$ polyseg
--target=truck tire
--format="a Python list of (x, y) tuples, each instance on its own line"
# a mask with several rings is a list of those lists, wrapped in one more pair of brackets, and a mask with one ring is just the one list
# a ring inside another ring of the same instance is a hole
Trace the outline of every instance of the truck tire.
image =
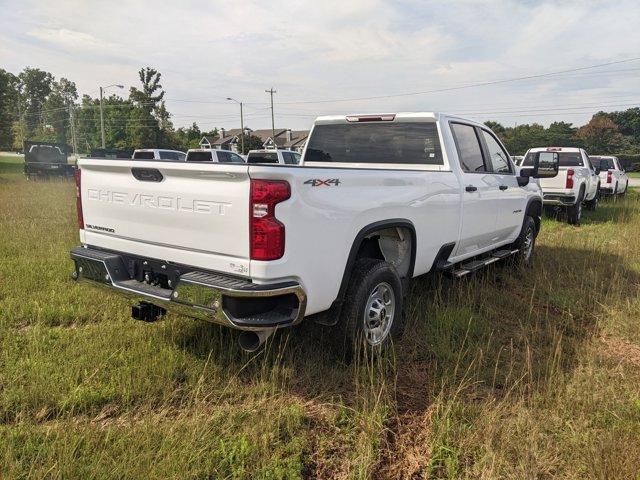
[(366, 354), (376, 353), (390, 346), (393, 340), (398, 339), (401, 335), (404, 327), (403, 304), (403, 292), (400, 278), (395, 268), (390, 264), (382, 260), (369, 258), (362, 258), (357, 261), (352, 272), (346, 294), (344, 306), (342, 310), (340, 322), (342, 329), (345, 352), (349, 355), (362, 352)]
[(600, 184), (598, 184), (598, 187), (595, 195), (594, 198), (586, 202), (585, 203), (586, 208), (591, 211), (595, 211), (597, 207), (600, 195)]
[(582, 205), (584, 198), (584, 190), (580, 190), (578, 198), (575, 204), (571, 206), (567, 207), (567, 222), (571, 225), (579, 226), (581, 221), (582, 209)]
[(527, 215), (524, 219), (523, 226), (519, 236), (512, 245), (513, 248), (520, 250), (513, 257), (514, 262), (516, 265), (529, 266), (533, 263), (533, 259), (536, 236), (536, 224), (534, 218)]
[(622, 196), (623, 196), (627, 193), (628, 185), (628, 180), (626, 184), (625, 183), (625, 187), (624, 190), (619, 194)]

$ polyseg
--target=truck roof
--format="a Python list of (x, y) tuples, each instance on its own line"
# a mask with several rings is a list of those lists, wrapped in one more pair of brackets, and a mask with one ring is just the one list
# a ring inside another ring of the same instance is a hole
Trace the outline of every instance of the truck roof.
[(537, 147), (529, 149), (529, 151), (533, 152), (550, 151), (555, 152), (559, 152), (576, 153), (581, 151), (583, 149), (576, 147), (559, 147), (551, 146), (549, 147)]
[(399, 121), (415, 122), (422, 121), (435, 122), (443, 119), (452, 120), (459, 120), (468, 123), (480, 126), (484, 126), (479, 122), (441, 112), (430, 112), (418, 112), (376, 113), (364, 113), (341, 115), (318, 116), (313, 124), (330, 124), (355, 123), (365, 121), (388, 121), (388, 122)]

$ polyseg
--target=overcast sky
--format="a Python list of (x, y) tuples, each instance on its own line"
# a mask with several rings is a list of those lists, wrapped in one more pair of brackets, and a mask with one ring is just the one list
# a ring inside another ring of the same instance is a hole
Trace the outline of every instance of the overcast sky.
[(336, 100), (429, 91), (481, 82), (534, 75), (640, 57), (640, 0), (554, 2), (518, 1), (399, 1), (331, 0), (284, 2), (218, 1), (201, 2), (185, 0), (166, 7), (161, 2), (144, 0), (123, 2), (64, 0), (48, 1), (0, 0), (0, 66), (16, 74), (26, 66), (38, 67), (76, 82), (80, 92), (96, 96), (99, 85), (122, 83), (128, 86), (138, 84), (137, 71), (142, 66), (153, 66), (161, 72), (169, 110), (177, 127), (196, 121), (202, 128), (239, 126), (237, 107), (224, 99), (229, 96), (245, 101), (245, 124), (254, 129), (270, 127), (267, 87), (275, 87), (276, 127), (306, 129), (318, 114), (412, 111), (447, 111), (480, 120), (494, 119), (508, 125), (537, 121), (544, 124), (560, 119), (582, 124), (597, 110), (619, 110), (640, 104), (640, 60), (547, 77), (432, 93), (350, 101)]

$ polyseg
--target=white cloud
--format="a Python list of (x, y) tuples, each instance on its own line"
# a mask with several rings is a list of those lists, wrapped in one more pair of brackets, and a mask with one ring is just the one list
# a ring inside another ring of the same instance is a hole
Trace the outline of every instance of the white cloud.
[(111, 49), (115, 48), (116, 44), (100, 40), (90, 34), (65, 28), (46, 28), (42, 27), (27, 31), (28, 35), (69, 51), (81, 50), (88, 51)]
[[(443, 110), (457, 112), (478, 112), (478, 119), (495, 118), (508, 123), (538, 120), (546, 123), (562, 117), (525, 115), (532, 105), (609, 104), (620, 98), (631, 101), (639, 83), (637, 70), (601, 75), (588, 72), (551, 79), (525, 81), (444, 93), (387, 99), (306, 105), (283, 104), (290, 101), (350, 98), (419, 91), (558, 70), (637, 56), (640, 44), (640, 4), (635, 0), (614, 2), (558, 1), (527, 2), (508, 0), (442, 2), (418, 0), (395, 2), (377, 0), (271, 1), (185, 1), (167, 6), (146, 0), (104, 3), (96, 0), (45, 2), (37, 0), (4, 0), (0, 42), (0, 65), (16, 72), (31, 64), (76, 81), (81, 91), (94, 94), (98, 85), (109, 83), (137, 84), (137, 68), (149, 65), (161, 70), (168, 103), (178, 125), (197, 121), (205, 126), (235, 126), (227, 116), (236, 113), (235, 105), (175, 101), (179, 99), (205, 99), (210, 102), (222, 102), (229, 95), (255, 104), (247, 106), (248, 124), (254, 128), (267, 127), (270, 120), (264, 88), (275, 86), (277, 123), (303, 129), (315, 114), (356, 111)], [(567, 111), (566, 119), (583, 122), (591, 113)], [(640, 68), (640, 62), (609, 69)], [(508, 109), (516, 112), (510, 115), (490, 113)]]

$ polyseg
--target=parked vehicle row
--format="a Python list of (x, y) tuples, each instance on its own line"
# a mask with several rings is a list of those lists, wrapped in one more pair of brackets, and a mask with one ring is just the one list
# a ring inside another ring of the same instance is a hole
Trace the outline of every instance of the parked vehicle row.
[(246, 157), (231, 151), (225, 150), (205, 149), (201, 148), (199, 149), (190, 149), (186, 154), (180, 151), (163, 149), (141, 149), (135, 150), (132, 158), (135, 160), (143, 160), (201, 162), (204, 161), (216, 163), (270, 163), (295, 165), (299, 163), (301, 156), (298, 152), (288, 150), (272, 149), (251, 150)]
[(617, 157), (613, 156), (591, 156), (593, 163), (600, 171), (600, 192), (607, 195), (624, 195), (628, 188), (629, 179), (625, 171), (622, 167)]
[(404, 328), (404, 301), (411, 278), (438, 270), (457, 278), (509, 257), (514, 265), (531, 265), (544, 201), (539, 182), (558, 175), (560, 152), (531, 155), (529, 162), (517, 171), (503, 144), (486, 125), (440, 113), (404, 113), (400, 114), (329, 116), (316, 119), (299, 165), (282, 161), (249, 163), (198, 161), (176, 162), (79, 159), (77, 175), (77, 203), (81, 245), (70, 251), (75, 265), (74, 278), (107, 287), (136, 299), (131, 315), (138, 320), (155, 321), (169, 310), (242, 330), (239, 339), (242, 349), (254, 352), (274, 330), (299, 324), (305, 318), (336, 327), (350, 346), (374, 350), (390, 344)]
[(540, 160), (553, 155), (557, 155), (559, 159), (559, 174), (553, 178), (540, 180), (540, 184), (543, 194), (544, 205), (549, 210), (562, 210), (566, 215), (568, 223), (578, 225), (581, 221), (583, 205), (590, 210), (596, 210), (600, 193), (600, 185), (599, 168), (594, 167), (584, 149), (578, 148), (556, 147), (547, 147), (545, 148), (535, 148), (528, 150), (522, 162), (523, 167), (533, 166), (536, 159)]

